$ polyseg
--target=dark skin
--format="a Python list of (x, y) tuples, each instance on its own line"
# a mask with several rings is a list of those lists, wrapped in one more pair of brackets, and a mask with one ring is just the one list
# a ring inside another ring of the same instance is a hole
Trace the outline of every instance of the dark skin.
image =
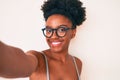
[[(49, 50), (45, 50), (44, 52), (46, 55), (48, 60), (50, 72), (50, 76), (51, 80), (77, 80), (77, 75), (74, 63), (73, 62), (72, 56), (70, 55), (69, 54), (68, 50), (70, 41), (75, 35), (76, 34), (76, 30), (75, 29), (73, 30), (69, 30), (65, 37), (61, 38), (57, 37), (57, 36), (54, 32), (54, 35), (50, 38), (46, 38), (46, 40), (48, 44), (50, 47), (50, 49)], [(70, 28), (71, 28), (72, 24), (70, 20), (67, 18), (61, 15), (53, 15), (49, 17), (46, 23), (47, 27), (53, 28), (57, 28), (61, 25), (65, 25)], [(79, 72), (81, 72), (81, 62), (80, 60), (76, 58), (77, 64), (78, 64)], [(31, 80), (36, 78), (34, 78), (34, 77), (38, 78), (38, 76), (36, 76), (40, 74), (35, 74), (37, 75), (32, 74), (34, 75), (31, 79)], [(51, 44), (55, 42), (61, 42), (61, 43), (57, 45), (55, 45)], [(44, 69), (44, 74), (45, 72), (44, 76), (46, 76), (45, 70)], [(42, 76), (44, 75), (40, 76), (39, 76), (39, 80)], [(45, 65), (43, 61), (44, 67)], [(43, 74), (43, 72), (40, 73)], [(45, 67), (43, 68), (45, 69)]]
[[(65, 37), (60, 38), (54, 33), (52, 37), (50, 38), (46, 38), (46, 40), (50, 48), (50, 49), (43, 51), (46, 56), (47, 56), (49, 68), (50, 76), (50, 80), (78, 80), (78, 78), (74, 63), (73, 62), (72, 56), (69, 54), (68, 50), (71, 39), (75, 37), (76, 31), (76, 29), (72, 29), (74, 30), (68, 30), (68, 31)], [(27, 55), (22, 53), (25, 53), (20, 50), (18, 50), (15, 48), (9, 47), (12, 49), (12, 53), (10, 54), (15, 57), (13, 61), (8, 57), (5, 59), (9, 59), (11, 63), (15, 60), (18, 60), (21, 65), (23, 65), (23, 67), (17, 66), (17, 69), (21, 69), (21, 72), (20, 70), (16, 70), (12, 68), (9, 69), (12, 69), (10, 73), (12, 75), (8, 75), (6, 74), (7, 72), (3, 70), (4, 71), (0, 70), (0, 75), (4, 77), (17, 77), (30, 76), (30, 80), (46, 80), (46, 73), (45, 60), (43, 55), (39, 52), (35, 51), (31, 51), (27, 52)], [(64, 25), (71, 29), (72, 25), (72, 22), (66, 17), (62, 15), (54, 14), (48, 18), (46, 22), (46, 26), (52, 28), (57, 28), (62, 25)], [(4, 51), (7, 50), (8, 50), (7, 46), (2, 44), (2, 46), (0, 43), (0, 50), (0, 55), (4, 55), (2, 54), (1, 53), (4, 53), (6, 55), (8, 55), (7, 52)], [(79, 71), (79, 73), (81, 73), (81, 69), (82, 65), (81, 61), (77, 58), (75, 58), (76, 60)], [(8, 63), (9, 64), (4, 64), (6, 63), (2, 61), (0, 64), (0, 65), (4, 66), (1, 68), (3, 68), (8, 65), (11, 66), (9, 67), (14, 66)], [(20, 61), (23, 60), (27, 60), (24, 63)], [(5, 60), (1, 56), (2, 60)], [(14, 62), (14, 64), (17, 64), (17, 62)], [(20, 73), (18, 74), (13, 74), (15, 73)], [(25, 57), (22, 57), (23, 56)]]

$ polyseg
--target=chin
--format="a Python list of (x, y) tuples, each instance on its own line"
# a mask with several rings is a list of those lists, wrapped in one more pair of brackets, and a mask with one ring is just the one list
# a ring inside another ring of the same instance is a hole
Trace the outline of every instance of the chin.
[(63, 50), (61, 49), (55, 48), (57, 49), (54, 48), (53, 50), (51, 47), (50, 51), (51, 49), (51, 52), (58, 53), (63, 52)]

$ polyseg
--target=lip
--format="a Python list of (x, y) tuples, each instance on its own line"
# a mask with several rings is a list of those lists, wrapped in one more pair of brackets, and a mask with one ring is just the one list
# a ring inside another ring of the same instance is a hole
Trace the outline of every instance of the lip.
[(63, 43), (59, 41), (52, 41), (51, 44), (51, 46), (56, 47), (61, 45)]

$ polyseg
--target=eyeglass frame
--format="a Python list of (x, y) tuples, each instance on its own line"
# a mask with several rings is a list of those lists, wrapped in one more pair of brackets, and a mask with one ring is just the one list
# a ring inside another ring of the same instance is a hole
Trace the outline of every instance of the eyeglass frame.
[[(73, 28), (75, 27), (69, 28), (67, 26), (61, 25), (63, 26), (59, 26), (58, 28), (49, 28), (53, 31), (52, 32), (51, 36), (47, 37), (49, 36), (46, 36), (44, 30), (48, 29), (47, 28), (46, 26), (46, 28), (42, 28), (43, 35), (47, 38), (51, 38), (53, 36), (54, 32), (56, 33), (57, 37), (61, 38), (66, 36), (68, 30), (72, 30), (76, 28)], [(65, 29), (65, 32), (64, 36), (59, 36), (58, 31), (59, 28), (63, 28)]]

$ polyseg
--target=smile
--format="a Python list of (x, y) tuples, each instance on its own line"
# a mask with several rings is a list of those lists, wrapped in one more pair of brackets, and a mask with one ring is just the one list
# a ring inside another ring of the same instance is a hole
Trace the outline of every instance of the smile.
[(52, 46), (58, 46), (63, 42), (52, 42)]

